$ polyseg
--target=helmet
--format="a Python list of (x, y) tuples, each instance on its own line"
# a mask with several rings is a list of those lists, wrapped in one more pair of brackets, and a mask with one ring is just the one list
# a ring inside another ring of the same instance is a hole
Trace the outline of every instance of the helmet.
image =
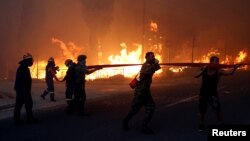
[(50, 62), (54, 62), (54, 58), (52, 57), (50, 57), (48, 61)]
[(67, 66), (72, 63), (74, 62), (70, 59), (66, 59), (64, 64), (66, 65), (64, 66)]
[(23, 60), (29, 59), (33, 59), (32, 55), (29, 53), (25, 53), (27, 54), (23, 55)]
[(146, 59), (152, 54), (154, 55), (154, 53), (152, 52), (147, 52), (145, 56), (145, 60)]
[(214, 61), (219, 62), (219, 57), (215, 56), (211, 56), (213, 57), (210, 57), (210, 62)]
[(87, 56), (85, 55), (79, 55), (77, 59), (77, 61), (82, 61), (87, 59)]

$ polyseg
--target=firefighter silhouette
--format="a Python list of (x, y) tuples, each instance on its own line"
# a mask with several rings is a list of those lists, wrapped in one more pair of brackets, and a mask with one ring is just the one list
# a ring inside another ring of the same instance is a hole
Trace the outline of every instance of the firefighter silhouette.
[(21, 124), (20, 112), (24, 103), (25, 106), (26, 112), (26, 115), (28, 123), (33, 123), (37, 121), (38, 120), (33, 117), (32, 106), (33, 106), (33, 102), (31, 94), (31, 89), (32, 81), (30, 72), (29, 67), (33, 65), (33, 58), (31, 54), (28, 53), (24, 55), (22, 60), (18, 63), (20, 64), (17, 70), (16, 75), (15, 84), (14, 88), (16, 92), (16, 99), (14, 111), (14, 121), (15, 125), (17, 125)]
[(49, 94), (50, 94), (50, 100), (53, 102), (57, 101), (55, 100), (54, 87), (54, 83), (53, 78), (55, 78), (55, 80), (60, 82), (60, 81), (56, 76), (57, 71), (59, 71), (59, 67), (55, 65), (55, 62), (53, 57), (50, 57), (47, 64), (45, 71), (46, 71), (46, 75), (45, 79), (47, 87), (46, 91), (45, 89), (42, 95), (41, 93), (41, 98), (45, 99), (46, 95)]
[(137, 87), (136, 85), (135, 90), (135, 95), (133, 99), (131, 108), (129, 112), (123, 121), (123, 126), (124, 130), (129, 130), (129, 121), (133, 116), (137, 114), (141, 107), (144, 106), (146, 110), (145, 112), (145, 116), (142, 125), (142, 132), (146, 134), (152, 134), (153, 132), (153, 130), (148, 127), (148, 123), (149, 123), (153, 115), (155, 108), (155, 104), (151, 95), (150, 86), (152, 82), (152, 79), (154, 72), (160, 69), (159, 62), (155, 57), (153, 52), (147, 52), (145, 58), (146, 58), (146, 62), (142, 65), (139, 75)]

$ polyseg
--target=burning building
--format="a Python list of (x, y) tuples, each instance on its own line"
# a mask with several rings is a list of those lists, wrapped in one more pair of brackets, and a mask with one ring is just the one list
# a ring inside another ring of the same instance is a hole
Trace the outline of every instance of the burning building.
[[(250, 7), (249, 0), (228, 0), (226, 4), (222, 1), (211, 0), (209, 1), (191, 0), (187, 1), (183, 0), (157, 0), (153, 1), (145, 0), (76, 0), (72, 1), (68, 0), (12, 0), (10, 1), (4, 0), (0, 2), (0, 16), (1, 20), (0, 27), (0, 44), (1, 48), (0, 57), (0, 62), (2, 66), (0, 73), (0, 78), (14, 78), (18, 60), (20, 60), (22, 55), (27, 52), (32, 53), (36, 63), (32, 69), (40, 72), (32, 76), (35, 78), (42, 77), (42, 69), (48, 58), (52, 56), (55, 58), (57, 64), (61, 66), (61, 70), (64, 70), (63, 61), (67, 58), (74, 58), (79, 53), (88, 55), (88, 65), (101, 64), (111, 64), (116, 62), (125, 56), (129, 58), (130, 55), (141, 50), (141, 54), (137, 53), (140, 57), (133, 57), (133, 62), (126, 61), (123, 63), (131, 63), (144, 62), (143, 57), (146, 51), (154, 50), (161, 62), (187, 62), (204, 60), (204, 58), (211, 49), (217, 50), (222, 61), (230, 63), (239, 61), (234, 60), (239, 52), (244, 49), (246, 49), (241, 56), (249, 52), (250, 45), (249, 41), (250, 31), (248, 27), (250, 23), (248, 11)], [(123, 69), (117, 69), (120, 74), (128, 70)], [(107, 77), (108, 71), (104, 71), (96, 75), (105, 74)], [(243, 60), (249, 61), (249, 57)]]

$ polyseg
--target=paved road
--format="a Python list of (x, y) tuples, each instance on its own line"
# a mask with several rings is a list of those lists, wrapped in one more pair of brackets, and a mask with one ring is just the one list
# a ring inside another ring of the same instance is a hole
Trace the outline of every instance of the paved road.
[[(12, 118), (5, 118), (0, 120), (0, 141), (25, 140), (35, 140), (39, 141), (50, 140), (87, 140), (87, 141), (91, 140), (126, 141), (124, 140), (136, 141), (140, 140), (147, 141), (163, 141), (167, 140), (174, 141), (181, 141), (185, 140), (196, 141), (203, 141), (207, 140), (207, 132), (197, 132), (198, 120), (197, 95), (200, 85), (200, 80), (185, 77), (185, 78), (180, 77), (178, 78), (163, 80), (156, 80), (153, 85), (152, 89), (155, 101), (157, 104), (157, 109), (153, 119), (150, 125), (155, 131), (155, 135), (145, 135), (140, 132), (141, 119), (143, 118), (143, 110), (131, 121), (130, 125), (132, 129), (128, 132), (122, 131), (121, 124), (122, 119), (127, 112), (129, 108), (131, 100), (133, 97), (131, 90), (124, 88), (117, 91), (113, 89), (108, 90), (109, 88), (102, 89), (107, 95), (91, 98), (87, 100), (86, 108), (90, 116), (88, 117), (80, 117), (76, 115), (66, 115), (64, 111), (65, 107), (65, 104), (37, 109), (35, 112), (36, 116), (40, 119), (40, 122), (36, 124), (30, 125), (25, 124), (17, 127), (13, 125)], [(219, 86), (219, 90), (226, 124), (250, 124), (250, 114), (249, 110), (250, 102), (250, 89), (249, 84), (250, 72), (240, 72), (233, 76), (222, 78)], [(209, 109), (207, 115), (207, 122), (212, 124), (216, 123), (215, 117), (211, 109)], [(90, 86), (93, 87), (104, 88), (105, 86), (97, 84)], [(114, 88), (119, 88), (120, 85), (113, 84)], [(88, 94), (94, 93), (94, 88)]]

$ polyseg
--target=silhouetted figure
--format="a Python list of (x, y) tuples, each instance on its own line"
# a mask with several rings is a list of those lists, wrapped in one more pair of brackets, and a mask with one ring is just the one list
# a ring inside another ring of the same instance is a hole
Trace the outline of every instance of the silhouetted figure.
[(18, 63), (20, 64), (17, 70), (16, 75), (15, 85), (14, 88), (16, 92), (16, 101), (14, 111), (14, 121), (15, 125), (17, 125), (21, 124), (20, 112), (22, 108), (23, 104), (25, 105), (27, 121), (28, 123), (32, 123), (37, 121), (33, 116), (32, 110), (33, 102), (31, 94), (31, 89), (32, 81), (30, 72), (29, 67), (33, 65), (33, 58), (31, 54), (28, 53), (23, 56), (23, 60), (22, 60)]
[(55, 63), (54, 58), (50, 57), (48, 61), (48, 63), (46, 67), (46, 75), (45, 80), (47, 85), (47, 89), (45, 90), (44, 91), (42, 95), (41, 94), (41, 98), (45, 99), (45, 96), (48, 94), (50, 94), (50, 100), (53, 102), (57, 101), (55, 99), (54, 87), (54, 83), (53, 79), (54, 77), (56, 81), (60, 81), (56, 76), (56, 74), (59, 69), (59, 67), (54, 65), (56, 64)]
[(66, 97), (66, 101), (68, 105), (66, 109), (66, 113), (70, 114), (73, 113), (74, 107), (75, 106), (73, 98), (74, 94), (75, 86), (75, 65), (76, 65), (71, 59), (67, 59), (66, 61), (65, 59), (65, 66), (69, 67), (68, 68), (67, 73), (66, 71), (66, 75), (62, 81), (66, 81), (66, 91), (65, 93)]
[(145, 112), (145, 116), (142, 125), (142, 132), (146, 134), (153, 134), (153, 130), (148, 127), (148, 123), (149, 123), (153, 115), (155, 108), (155, 104), (151, 95), (150, 86), (152, 82), (152, 79), (154, 72), (160, 69), (159, 62), (155, 57), (153, 52), (147, 52), (145, 58), (146, 58), (146, 62), (143, 64), (139, 74), (139, 77), (137, 86), (135, 88), (135, 94), (134, 99), (133, 99), (131, 108), (129, 112), (123, 121), (123, 126), (124, 130), (129, 130), (129, 124), (128, 126), (129, 121), (133, 116), (137, 114), (141, 107), (144, 106), (146, 110)]
[[(196, 76), (194, 77), (199, 78), (201, 75), (202, 77), (202, 83), (199, 96), (199, 106), (200, 120), (199, 131), (201, 131), (206, 130), (205, 117), (205, 115), (207, 110), (207, 106), (209, 103), (214, 110), (215, 110), (217, 118), (220, 124), (224, 123), (223, 122), (223, 119), (221, 110), (221, 106), (217, 90), (218, 83), (221, 76), (233, 75), (234, 73), (237, 69), (238, 65), (235, 65), (235, 66), (232, 71), (228, 71), (221, 69), (220, 69), (213, 67), (214, 68), (206, 67), (202, 68), (201, 72)], [(212, 56), (210, 59), (210, 63), (213, 64), (219, 64), (219, 58), (215, 56)]]
[(75, 66), (75, 102), (78, 110), (78, 114), (82, 116), (87, 116), (87, 115), (84, 108), (86, 99), (85, 86), (85, 76), (86, 74), (90, 74), (96, 71), (97, 70), (101, 69), (101, 67), (99, 68), (88, 69), (86, 65), (86, 61), (87, 57), (86, 55), (79, 55), (77, 59), (78, 62), (77, 63)]

